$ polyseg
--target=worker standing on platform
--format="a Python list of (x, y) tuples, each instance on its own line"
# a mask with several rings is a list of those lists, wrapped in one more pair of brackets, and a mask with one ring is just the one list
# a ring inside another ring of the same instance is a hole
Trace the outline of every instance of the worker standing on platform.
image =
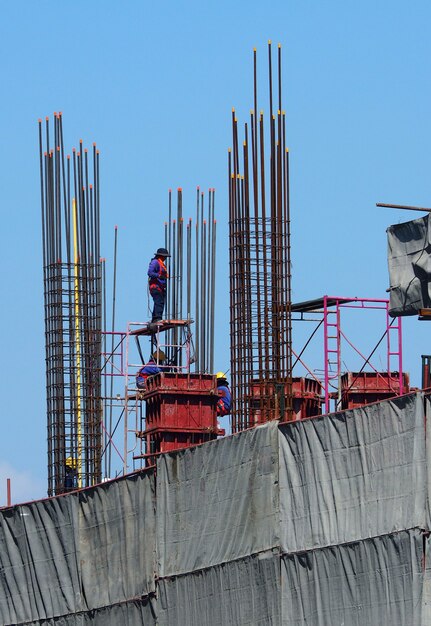
[(217, 386), (217, 391), (219, 398), (217, 405), (217, 416), (224, 416), (230, 414), (232, 401), (231, 398), (231, 394), (226, 376), (223, 372), (219, 372), (216, 374)]
[(152, 323), (157, 322), (162, 320), (166, 297), (166, 291), (168, 275), (166, 264), (166, 259), (171, 256), (166, 248), (158, 248), (158, 249), (153, 258), (150, 262), (148, 270), (149, 284), (150, 295), (153, 299), (154, 304), (152, 316)]
[(148, 362), (142, 367), (141, 367), (136, 376), (136, 385), (138, 389), (142, 391), (145, 390), (146, 385), (146, 381), (148, 377), (153, 376), (161, 372), (166, 359), (166, 357), (163, 351), (160, 350), (152, 354)]

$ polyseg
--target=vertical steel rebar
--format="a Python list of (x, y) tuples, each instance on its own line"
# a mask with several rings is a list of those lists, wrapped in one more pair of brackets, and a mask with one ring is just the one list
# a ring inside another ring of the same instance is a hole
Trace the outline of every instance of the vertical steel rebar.
[[(95, 484), (101, 477), (101, 386), (100, 373), (101, 351), (101, 266), (95, 251), (97, 226), (95, 221), (96, 201), (99, 197), (98, 181), (94, 181), (94, 193), (89, 181), (87, 168), (83, 187), (82, 160), (83, 144), (80, 153), (73, 152), (73, 161), (65, 154), (64, 147), (62, 115), (54, 112), (52, 136), (54, 143), (51, 147), (49, 117), (45, 119), (45, 147), (41, 120), (39, 120), (39, 152), (41, 184), (42, 236), (45, 321), (48, 448), (48, 496), (62, 493), (66, 488), (66, 460), (75, 467), (79, 487)], [(71, 164), (73, 172), (77, 210), (74, 217), (71, 211)], [(75, 217), (76, 229), (72, 229), (72, 222)], [(72, 258), (72, 239), (75, 253)], [(86, 186), (86, 196), (82, 193)]]
[[(274, 98), (272, 73), (272, 47), (268, 41), (269, 126), (265, 132), (263, 111), (257, 116), (257, 54), (253, 49), (253, 108), (250, 115), (250, 143), (248, 137), (248, 126), (245, 122), (243, 148), (239, 151), (238, 124), (233, 110), (232, 117), (232, 149), (228, 154), (229, 196), (229, 239), (231, 272), (230, 293), (231, 362), (233, 402), (232, 427), (233, 432), (270, 419), (292, 419), (291, 285), (289, 182), (289, 165), (285, 131), (285, 116), (282, 110), (281, 57), (281, 46), (278, 46), (277, 97)], [(278, 104), (276, 115), (273, 109), (274, 101)], [(268, 158), (265, 152), (265, 144), (269, 145)]]

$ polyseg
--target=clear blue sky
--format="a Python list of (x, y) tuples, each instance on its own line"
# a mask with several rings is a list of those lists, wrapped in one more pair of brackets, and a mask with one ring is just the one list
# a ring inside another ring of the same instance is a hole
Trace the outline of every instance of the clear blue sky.
[[(124, 329), (127, 321), (146, 317), (146, 265), (156, 242), (161, 241), (168, 188), (184, 188), (184, 216), (193, 215), (196, 186), (216, 188), (216, 210), (219, 226), (218, 238), (217, 369), (228, 368), (227, 148), (231, 145), (231, 107), (236, 106), (239, 121), (244, 122), (252, 105), (252, 49), (258, 49), (259, 75), (266, 78), (267, 40), (282, 44), (284, 100), (291, 157), (293, 300), (298, 301), (328, 294), (382, 298), (388, 285), (385, 230), (389, 224), (419, 216), (374, 207), (377, 201), (430, 206), (430, 40), (431, 4), (425, 0), (401, 1), (276, 0), (272, 2), (164, 2), (94, 0), (61, 2), (46, 1), (3, 3), (0, 30), (0, 57), (2, 86), (0, 168), (3, 235), (0, 249), (2, 273), (1, 344), (3, 357), (1, 374), (0, 505), (5, 503), (6, 476), (12, 477), (13, 501), (42, 497), (46, 492), (45, 367), (37, 119), (61, 110), (64, 116), (65, 143), (71, 149), (82, 138), (88, 146), (95, 140), (101, 151), (102, 254), (111, 262), (114, 225), (119, 227), (118, 330)], [(413, 318), (404, 323), (405, 363), (415, 385), (419, 385), (419, 355), (431, 352), (428, 325)], [(379, 337), (381, 328), (364, 331)]]

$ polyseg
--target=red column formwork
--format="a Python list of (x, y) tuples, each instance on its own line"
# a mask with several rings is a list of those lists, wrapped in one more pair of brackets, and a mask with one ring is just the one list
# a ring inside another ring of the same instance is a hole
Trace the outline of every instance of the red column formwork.
[[(348, 372), (342, 375), (341, 380), (341, 410), (352, 409), (357, 407), (386, 399), (400, 395), (399, 384), (399, 372), (372, 372)], [(403, 387), (402, 394), (409, 393), (410, 389), (409, 376), (406, 372), (402, 374)]]
[[(317, 416), (322, 414), (322, 386), (320, 382), (314, 379), (306, 377), (293, 377), (292, 382), (293, 410), (293, 421), (299, 420), (304, 418)], [(264, 409), (262, 411), (261, 394), (261, 385), (256, 381), (255, 385), (252, 381), (251, 390), (252, 424), (255, 425), (269, 421)], [(284, 399), (288, 390), (286, 384), (270, 383), (266, 385), (266, 393), (272, 396), (274, 405), (278, 405), (276, 413), (280, 415), (283, 422), (283, 416), (286, 412)]]
[(218, 427), (216, 408), (218, 398), (216, 380), (213, 375), (202, 374), (160, 373), (147, 379), (147, 388), (141, 397), (146, 403), (146, 420), (145, 429), (140, 435), (145, 441), (147, 466), (153, 464), (156, 454), (200, 444), (215, 439), (220, 435), (224, 435), (224, 431)]

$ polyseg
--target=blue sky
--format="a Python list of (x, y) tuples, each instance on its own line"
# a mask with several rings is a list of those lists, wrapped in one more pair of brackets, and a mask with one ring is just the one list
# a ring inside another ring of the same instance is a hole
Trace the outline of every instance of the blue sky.
[[(291, 166), (293, 300), (299, 301), (329, 294), (382, 298), (388, 286), (385, 230), (389, 224), (416, 218), (419, 214), (375, 208), (376, 201), (429, 206), (430, 136), (430, 4), (424, 0), (410, 2), (369, 0), (358, 2), (303, 0), (226, 3), (115, 1), (58, 2), (47, 1), (3, 3), (0, 27), (0, 59), (2, 79), (0, 169), (3, 235), (0, 250), (3, 302), (0, 327), (3, 358), (1, 375), (0, 504), (5, 504), (6, 477), (11, 477), (13, 501), (42, 497), (46, 491), (45, 366), (37, 118), (63, 111), (65, 142), (70, 149), (82, 138), (89, 147), (96, 140), (101, 153), (102, 254), (112, 263), (114, 225), (119, 228), (118, 330), (124, 329), (128, 320), (143, 320), (146, 309), (146, 265), (156, 242), (162, 239), (168, 188), (183, 187), (184, 217), (193, 216), (196, 186), (216, 188), (216, 212), (218, 221), (216, 369), (227, 369), (229, 361), (228, 321), (227, 150), (231, 143), (231, 108), (235, 106), (240, 123), (246, 121), (252, 104), (252, 49), (257, 48), (260, 81), (266, 80), (267, 40), (282, 44), (284, 101)], [(405, 369), (410, 372), (413, 384), (420, 385), (420, 355), (430, 353), (428, 325), (413, 318), (404, 321)], [(365, 324), (362, 334), (379, 337), (381, 331)]]

